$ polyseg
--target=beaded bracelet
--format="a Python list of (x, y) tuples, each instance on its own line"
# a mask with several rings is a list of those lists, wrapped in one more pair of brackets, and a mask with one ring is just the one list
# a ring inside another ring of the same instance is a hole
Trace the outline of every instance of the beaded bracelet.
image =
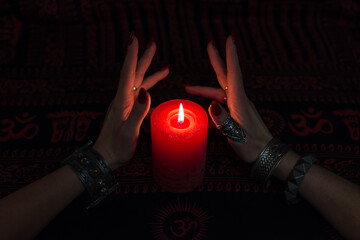
[(265, 147), (261, 152), (258, 157), (253, 166), (250, 173), (251, 177), (260, 182), (264, 184), (267, 188), (269, 184), (268, 180), (271, 175), (273, 171), (279, 164), (283, 156), (288, 152), (290, 148), (285, 144), (278, 139), (274, 137)]
[(74, 171), (78, 176), (81, 181), (88, 192), (90, 196), (91, 202), (87, 209), (95, 206), (106, 197), (116, 189), (117, 185), (116, 177), (106, 161), (97, 151), (92, 148), (92, 141), (89, 141), (88, 143), (63, 160), (63, 164), (68, 164)]
[(311, 167), (313, 163), (315, 163), (317, 160), (314, 156), (310, 155), (301, 158), (295, 166), (291, 175), (291, 176), (286, 185), (286, 188), (284, 192), (285, 197), (288, 204), (295, 204), (299, 202), (299, 198), (297, 197), (300, 186), (306, 174)]

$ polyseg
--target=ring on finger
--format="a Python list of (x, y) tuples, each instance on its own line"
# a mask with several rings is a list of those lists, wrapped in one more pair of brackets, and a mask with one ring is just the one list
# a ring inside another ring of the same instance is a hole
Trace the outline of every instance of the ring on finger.
[(225, 94), (224, 99), (225, 103), (227, 101), (227, 97), (226, 92), (228, 90), (228, 86), (225, 86), (223, 90), (224, 90)]
[(236, 141), (242, 143), (246, 143), (247, 141), (247, 137), (244, 131), (236, 121), (232, 118), (230, 114), (229, 114), (226, 120), (220, 125), (216, 125), (217, 129), (225, 136), (234, 141)]
[(136, 91), (137, 89), (137, 87), (135, 86), (133, 86), (133, 91)]

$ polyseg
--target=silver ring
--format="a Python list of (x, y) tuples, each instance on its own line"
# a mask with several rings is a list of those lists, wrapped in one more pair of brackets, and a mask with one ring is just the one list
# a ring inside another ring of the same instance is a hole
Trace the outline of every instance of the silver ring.
[(133, 86), (133, 90), (136, 91), (137, 89), (137, 87), (135, 86)]
[(226, 87), (223, 89), (225, 93), (224, 99), (225, 103), (227, 100), (226, 91), (228, 90), (228, 86), (224, 86)]
[(216, 126), (223, 135), (229, 138), (234, 141), (236, 141), (241, 143), (245, 143), (247, 142), (247, 138), (245, 133), (244, 131), (240, 126), (229, 114), (226, 120), (220, 125), (216, 125)]

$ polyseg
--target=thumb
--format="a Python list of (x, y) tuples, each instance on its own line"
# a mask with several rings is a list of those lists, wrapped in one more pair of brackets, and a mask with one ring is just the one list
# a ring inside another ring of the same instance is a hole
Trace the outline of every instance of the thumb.
[(214, 100), (209, 107), (209, 111), (208, 109), (211, 119), (212, 117), (212, 120), (216, 126), (219, 125), (221, 125), (226, 119), (228, 115), (227, 111), (216, 101)]
[(151, 101), (150, 94), (143, 88), (141, 88), (139, 92), (138, 96), (134, 103), (132, 110), (127, 120), (126, 121), (127, 128), (131, 131), (133, 131), (138, 132), (142, 123), (148, 112), (150, 107)]

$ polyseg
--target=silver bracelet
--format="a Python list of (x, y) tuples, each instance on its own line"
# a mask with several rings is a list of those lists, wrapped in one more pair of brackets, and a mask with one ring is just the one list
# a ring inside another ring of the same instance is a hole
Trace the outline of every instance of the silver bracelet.
[(262, 183), (267, 187), (268, 185), (268, 180), (271, 175), (273, 171), (279, 164), (282, 158), (290, 149), (288, 146), (276, 138), (273, 138), (265, 147), (261, 152), (258, 157), (253, 166), (250, 173), (251, 177), (258, 181)]
[(299, 160), (299, 161), (295, 166), (290, 178), (288, 181), (284, 192), (286, 200), (289, 205), (291, 204), (295, 204), (299, 202), (299, 198), (297, 197), (300, 186), (306, 174), (311, 167), (317, 160), (314, 156), (310, 155), (303, 157)]
[(89, 141), (88, 143), (76, 151), (68, 157), (64, 159), (63, 164), (68, 164), (74, 171), (78, 176), (81, 181), (88, 192), (91, 198), (91, 202), (87, 208), (88, 209), (95, 206), (106, 197), (114, 191), (116, 190), (117, 184), (116, 178), (113, 172), (110, 167), (106, 161), (97, 151), (92, 148), (92, 141)]

